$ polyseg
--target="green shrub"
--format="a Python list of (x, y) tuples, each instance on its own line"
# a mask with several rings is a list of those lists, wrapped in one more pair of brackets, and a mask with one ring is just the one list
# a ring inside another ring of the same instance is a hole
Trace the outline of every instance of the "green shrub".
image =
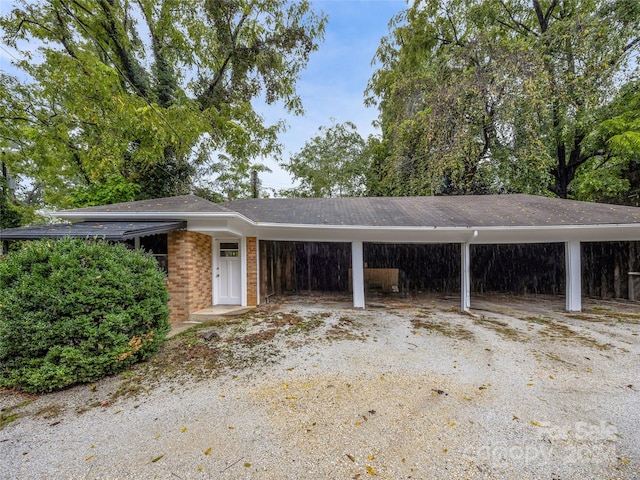
[(164, 341), (169, 330), (168, 292), (164, 283), (164, 276), (158, 269), (154, 258), (141, 252), (129, 250), (123, 245), (111, 245), (104, 241), (57, 240), (30, 241), (20, 250), (6, 255), (0, 263), (0, 386), (17, 387), (30, 392), (44, 392), (98, 379), (125, 369), (130, 365), (155, 353)]

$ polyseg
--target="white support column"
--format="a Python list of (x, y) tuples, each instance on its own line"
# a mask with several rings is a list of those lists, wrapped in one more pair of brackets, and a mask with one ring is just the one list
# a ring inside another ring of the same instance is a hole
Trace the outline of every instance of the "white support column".
[(570, 241), (565, 243), (565, 259), (566, 281), (566, 310), (579, 312), (581, 309), (581, 250), (579, 241)]
[(470, 243), (466, 242), (461, 244), (461, 311), (469, 311), (470, 307), (470, 290), (471, 272), (470, 249)]
[(247, 306), (247, 258), (246, 239), (244, 236), (239, 239), (240, 245), (239, 244), (240, 250), (240, 258), (241, 280), (241, 306)]
[(353, 304), (354, 308), (365, 308), (364, 270), (363, 243), (362, 241), (352, 241), (352, 278)]

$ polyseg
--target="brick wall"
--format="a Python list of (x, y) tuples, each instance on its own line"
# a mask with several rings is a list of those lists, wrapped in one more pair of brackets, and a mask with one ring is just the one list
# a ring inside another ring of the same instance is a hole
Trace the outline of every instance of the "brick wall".
[(171, 297), (169, 304), (171, 314), (170, 319), (173, 324), (188, 320), (189, 313), (208, 307), (212, 304), (212, 239), (207, 235), (184, 230), (179, 230), (168, 233), (168, 275), (167, 286)]
[(247, 285), (247, 306), (256, 306), (258, 303), (258, 262), (257, 237), (246, 237), (246, 263)]

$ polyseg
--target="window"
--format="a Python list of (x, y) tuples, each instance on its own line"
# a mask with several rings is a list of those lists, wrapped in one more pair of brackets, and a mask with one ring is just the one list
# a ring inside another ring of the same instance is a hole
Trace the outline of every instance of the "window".
[(220, 257), (239, 257), (239, 246), (238, 242), (220, 242)]
[[(158, 264), (159, 269), (168, 275), (168, 234), (158, 234), (141, 237), (139, 237), (139, 248), (144, 251), (154, 256)], [(136, 242), (132, 239), (125, 241), (125, 243), (129, 248), (135, 248)]]

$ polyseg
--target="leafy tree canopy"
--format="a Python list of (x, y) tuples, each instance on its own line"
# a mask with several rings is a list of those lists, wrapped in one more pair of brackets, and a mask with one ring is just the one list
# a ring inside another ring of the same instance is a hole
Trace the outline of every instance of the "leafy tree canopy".
[(630, 62), (640, 43), (640, 3), (634, 0), (442, 0), (417, 1), (393, 20), (390, 36), (382, 40), (376, 56), (379, 67), (370, 81), (367, 92), (369, 104), (378, 104), (386, 154), (384, 160), (376, 165), (374, 183), (378, 194), (418, 194), (510, 192), (543, 193), (567, 197), (578, 168), (599, 153), (587, 145), (589, 136), (602, 122), (601, 112), (622, 85), (636, 77), (637, 66)]
[(301, 184), (297, 187), (279, 193), (287, 196), (302, 197), (327, 197), (360, 196), (366, 194), (366, 174), (369, 168), (370, 157), (365, 140), (360, 136), (355, 125), (349, 122), (335, 124), (330, 127), (319, 127), (319, 134), (308, 141), (302, 149), (281, 165)]
[(0, 72), (0, 144), (14, 146), (5, 159), (11, 171), (43, 183), (45, 201), (64, 207), (93, 191), (87, 202), (129, 200), (133, 191), (138, 199), (188, 193), (195, 176), (206, 171), (213, 152), (223, 152), (235, 161), (248, 165), (255, 156), (278, 152), (277, 135), (283, 125), (266, 125), (251, 103), (259, 98), (269, 103), (282, 102), (288, 111), (300, 114), (303, 108), (295, 87), (300, 73), (323, 35), (325, 18), (312, 12), (309, 1), (293, 2), (286, 0), (63, 0), (35, 1), (21, 0), (0, 22), (3, 43), (18, 50), (21, 58), (13, 63), (20, 71), (18, 78)]

